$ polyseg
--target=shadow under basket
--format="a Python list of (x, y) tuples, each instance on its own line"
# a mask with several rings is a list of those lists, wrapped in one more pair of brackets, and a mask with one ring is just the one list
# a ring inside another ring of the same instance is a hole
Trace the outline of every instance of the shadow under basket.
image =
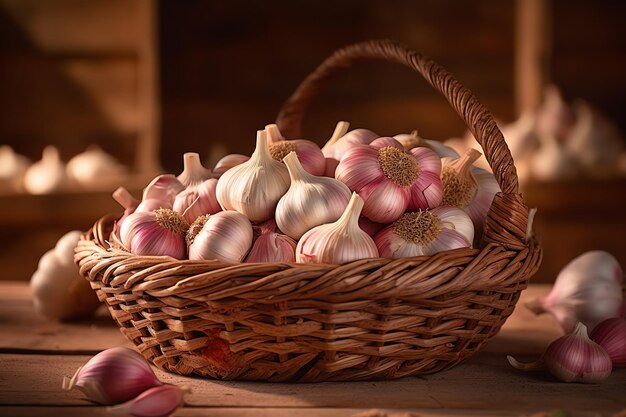
[(379, 59), (402, 64), (421, 74), (456, 110), (481, 145), (502, 191), (496, 195), (485, 223), (480, 247), (445, 251), (432, 256), (394, 259), (364, 259), (341, 265), (282, 263), (230, 264), (217, 261), (194, 261), (152, 256), (137, 256), (108, 244), (115, 217), (104, 217), (82, 236), (76, 249), (76, 262), (125, 335), (150, 362), (167, 371), (186, 375), (192, 374), (219, 379), (310, 382), (331, 381), (383, 380), (436, 372), (451, 367), (471, 357), (498, 332), (514, 308), (520, 294), (541, 263), (542, 250), (533, 236), (527, 239), (529, 211), (519, 193), (517, 178), (510, 152), (491, 115), (466, 88), (435, 62), (394, 42), (379, 40), (360, 43), (338, 50), (306, 78), (284, 105), (276, 121), (286, 137), (299, 137), (302, 119), (307, 107), (331, 76), (360, 60)]

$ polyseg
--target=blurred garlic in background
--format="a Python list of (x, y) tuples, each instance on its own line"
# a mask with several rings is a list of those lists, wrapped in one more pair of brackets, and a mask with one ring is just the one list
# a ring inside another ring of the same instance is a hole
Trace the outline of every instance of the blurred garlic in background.
[(553, 136), (547, 135), (540, 135), (540, 148), (530, 157), (530, 173), (532, 178), (544, 181), (570, 179), (576, 177), (580, 172), (579, 165), (574, 155), (563, 145), (558, 142)]
[(65, 164), (61, 161), (58, 149), (54, 146), (50, 145), (43, 149), (42, 159), (32, 164), (25, 173), (24, 182), (24, 187), (27, 192), (33, 194), (45, 194), (60, 190), (66, 186), (67, 182), (67, 178), (65, 170)]
[(2, 145), (0, 148), (0, 191), (23, 191), (23, 177), (30, 163), (27, 157), (17, 154), (9, 145)]
[(564, 101), (558, 88), (554, 85), (549, 85), (545, 87), (544, 96), (544, 101), (537, 112), (537, 122), (536, 127), (538, 135), (546, 135), (554, 137), (559, 143), (567, 140), (576, 121), (576, 117), (570, 106)]
[(69, 179), (77, 183), (79, 186), (87, 188), (97, 188), (100, 186), (112, 186), (121, 183), (124, 179), (127, 173), (126, 167), (118, 162), (114, 157), (108, 154), (97, 146), (89, 146), (87, 150), (71, 158), (67, 164), (67, 175)]

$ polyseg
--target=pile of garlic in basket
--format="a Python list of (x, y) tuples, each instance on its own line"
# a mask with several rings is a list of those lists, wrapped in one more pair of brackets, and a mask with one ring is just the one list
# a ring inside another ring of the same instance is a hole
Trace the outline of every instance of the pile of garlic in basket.
[(228, 262), (287, 262), (340, 264), (364, 258), (392, 258), (431, 255), (441, 251), (469, 247), (479, 241), (484, 221), (499, 186), (491, 173), (472, 165), (481, 154), (473, 148), (461, 156), (439, 143), (419, 138), (417, 134), (382, 137), (366, 129), (348, 130), (348, 122), (339, 122), (330, 140), (320, 149), (314, 142), (302, 139), (285, 140), (275, 124), (257, 132), (256, 148), (251, 157), (236, 154), (225, 156), (212, 170), (202, 167), (198, 153), (184, 154), (184, 170), (178, 177), (168, 174), (158, 176), (144, 189), (141, 202), (122, 187), (112, 195), (125, 209), (124, 215), (116, 222), (112, 238), (125, 249), (136, 255), (167, 255), (178, 259), (207, 260), (213, 259)]

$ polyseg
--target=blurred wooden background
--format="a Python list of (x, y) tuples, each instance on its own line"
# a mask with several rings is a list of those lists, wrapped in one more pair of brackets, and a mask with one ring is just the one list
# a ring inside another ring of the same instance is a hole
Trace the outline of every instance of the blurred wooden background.
[[(65, 161), (94, 142), (132, 168), (134, 173), (181, 170), (183, 151), (197, 151), (209, 165), (225, 152), (251, 153), (256, 130), (273, 121), (282, 103), (306, 75), (336, 48), (370, 38), (391, 38), (402, 42), (442, 63), (502, 121), (514, 120), (520, 107), (537, 99), (541, 83), (552, 82), (560, 86), (566, 99), (585, 98), (626, 131), (626, 114), (622, 102), (626, 97), (626, 37), (623, 23), (626, 19), (626, 3), (555, 0), (475, 1), (432, 0), (387, 2), (380, 0), (330, 2), (276, 1), (164, 1), (0, 0), (0, 142), (36, 161), (46, 143), (58, 145)], [(349, 120), (353, 127), (366, 127), (385, 135), (417, 130), (425, 137), (442, 140), (464, 134), (465, 128), (455, 113), (419, 76), (401, 67), (383, 63), (369, 63), (355, 68), (333, 82), (315, 104), (305, 123), (306, 136), (323, 144), (339, 119)], [(624, 181), (602, 183), (534, 184), (526, 192), (531, 204), (538, 206), (537, 229), (546, 245), (544, 266), (536, 281), (550, 281), (567, 260), (586, 249), (609, 249), (626, 265), (626, 247), (621, 238), (626, 230), (626, 217), (623, 212)], [(95, 192), (38, 196), (16, 195), (0, 196), (0, 267), (4, 272), (0, 278), (28, 279), (41, 255), (68, 229), (86, 229), (97, 217), (119, 209), (107, 193)], [(532, 17), (520, 17), (523, 9)], [(532, 18), (538, 9), (541, 19)]]

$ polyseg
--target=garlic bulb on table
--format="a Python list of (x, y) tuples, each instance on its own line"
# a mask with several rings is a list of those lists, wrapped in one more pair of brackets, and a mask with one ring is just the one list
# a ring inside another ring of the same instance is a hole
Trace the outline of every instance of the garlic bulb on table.
[(351, 197), (351, 192), (347, 186), (334, 178), (315, 176), (307, 172), (300, 163), (295, 152), (291, 152), (283, 160), (288, 169), (291, 180), (290, 187), (284, 196), (279, 200), (276, 210), (276, 222), (281, 231), (292, 238), (297, 240), (307, 231), (316, 226), (337, 220), (343, 213)]
[(252, 226), (248, 218), (238, 212), (229, 210), (210, 215), (199, 216), (189, 229), (187, 236), (189, 259), (194, 260), (210, 260), (214, 259), (229, 262), (241, 262), (249, 251), (252, 244), (253, 236)]
[(40, 260), (36, 271), (31, 278), (30, 284), (33, 295), (35, 309), (40, 313), (48, 317), (62, 320), (79, 318), (91, 315), (99, 307), (99, 302), (95, 292), (91, 288), (89, 282), (79, 275), (78, 267), (74, 262), (74, 249), (78, 242), (81, 235), (81, 231), (71, 231), (60, 238), (55, 247), (44, 254)]
[(471, 220), (467, 214), (458, 208), (448, 207), (438, 207), (431, 210), (403, 214), (400, 218), (377, 233), (374, 238), (377, 247), (381, 257), (392, 258), (408, 257), (425, 255), (429, 256), (442, 251), (460, 248), (471, 247), (474, 236), (474, 228)]
[(324, 174), (326, 166), (326, 161), (324, 155), (318, 145), (311, 141), (303, 139), (285, 140), (275, 124), (270, 124), (265, 127), (268, 140), (270, 153), (275, 160), (282, 162), (285, 156), (291, 152), (295, 152), (300, 162), (306, 171), (313, 175), (320, 176)]
[(250, 251), (244, 262), (295, 262), (295, 256), (296, 241), (289, 237), (276, 231), (276, 224), (274, 220), (269, 220), (260, 225), (253, 227), (254, 232), (259, 235), (255, 239)]
[(23, 181), (24, 175), (30, 164), (30, 161), (25, 157), (14, 152), (12, 148), (6, 145), (2, 145), (0, 148), (0, 186), (5, 186), (14, 191), (23, 191)]
[(249, 160), (226, 171), (218, 180), (216, 192), (217, 199), (222, 208), (226, 210), (234, 210), (245, 215), (249, 219), (254, 222), (261, 222), (272, 218), (277, 204), (289, 187), (290, 183), (289, 174), (285, 165), (281, 162), (274, 160), (270, 154), (265, 131), (258, 131), (256, 149)]
[(27, 192), (33, 194), (45, 194), (60, 190), (66, 186), (67, 180), (64, 163), (61, 161), (58, 149), (53, 146), (46, 146), (43, 151), (41, 160), (32, 164), (25, 173), (24, 180), (24, 187)]
[(605, 320), (596, 325), (591, 333), (590, 338), (604, 348), (611, 358), (614, 368), (619, 367), (626, 367), (626, 318), (618, 317)]
[(354, 192), (349, 203), (341, 217), (336, 222), (318, 226), (305, 233), (299, 241), (296, 250), (296, 261), (303, 263), (328, 263), (341, 264), (365, 258), (375, 258), (379, 256), (375, 243), (370, 236), (358, 227), (359, 217), (364, 204), (362, 199)]
[(363, 215), (374, 222), (389, 223), (397, 219), (408, 209), (419, 209), (434, 208), (440, 204), (443, 194), (440, 176), (441, 170), (441, 160), (435, 152), (425, 147), (414, 148), (406, 152), (401, 144), (392, 138), (378, 138), (369, 145), (356, 145), (344, 154), (336, 170), (336, 178), (344, 183), (364, 199)]
[(121, 182), (127, 174), (127, 170), (125, 166), (121, 164), (112, 156), (108, 154), (97, 146), (91, 146), (84, 152), (75, 156), (69, 160), (66, 167), (68, 178), (82, 186), (89, 187), (105, 186)]
[(574, 155), (563, 145), (558, 142), (554, 137), (547, 135), (539, 135), (540, 146), (533, 156), (529, 163), (530, 171), (530, 176), (535, 179), (546, 181), (568, 179), (576, 177), (581, 171), (579, 164)]

